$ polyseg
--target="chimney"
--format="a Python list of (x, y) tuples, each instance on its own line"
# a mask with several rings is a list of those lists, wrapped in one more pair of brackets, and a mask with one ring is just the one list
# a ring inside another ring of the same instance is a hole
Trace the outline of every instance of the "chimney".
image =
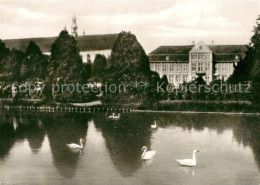
[(214, 45), (214, 41), (212, 39), (211, 44), (213, 47)]
[(195, 45), (195, 41), (193, 39), (192, 44), (193, 45)]

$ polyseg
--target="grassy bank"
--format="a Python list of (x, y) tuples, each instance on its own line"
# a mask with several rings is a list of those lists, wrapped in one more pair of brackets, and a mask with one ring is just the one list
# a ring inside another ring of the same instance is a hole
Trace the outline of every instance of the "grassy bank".
[(191, 111), (210, 112), (255, 112), (258, 110), (248, 101), (207, 101), (187, 100), (179, 100), (175, 101), (166, 100), (162, 101), (161, 101), (154, 104), (152, 110), (173, 111)]

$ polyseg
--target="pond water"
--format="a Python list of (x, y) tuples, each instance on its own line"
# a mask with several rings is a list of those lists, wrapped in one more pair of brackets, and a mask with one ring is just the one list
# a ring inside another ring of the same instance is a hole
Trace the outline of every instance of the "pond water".
[[(1, 112), (0, 123), (0, 184), (125, 184), (194, 184), (260, 184), (260, 128), (259, 117), (253, 116), (193, 114), (140, 113), (121, 113), (121, 119), (117, 121), (107, 120), (109, 114), (101, 113), (65, 113), (43, 112)], [(177, 164), (176, 159), (191, 158), (193, 149), (201, 150), (197, 155), (197, 167), (182, 167)], [(149, 150), (157, 151), (154, 159), (146, 161), (141, 160), (142, 146), (147, 146)], [(84, 148), (80, 150), (71, 150), (65, 145), (69, 143), (79, 143), (80, 138), (84, 139)], [(150, 128), (155, 119), (157, 123), (157, 129)]]

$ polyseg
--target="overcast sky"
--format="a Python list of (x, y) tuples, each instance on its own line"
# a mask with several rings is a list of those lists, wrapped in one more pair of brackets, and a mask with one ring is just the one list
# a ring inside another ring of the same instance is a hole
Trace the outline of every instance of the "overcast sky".
[(139, 41), (148, 53), (152, 50), (161, 45), (190, 45), (194, 39), (196, 43), (202, 40), (208, 45), (212, 39), (217, 44), (248, 44), (251, 36), (253, 27), (260, 12), (260, 0), (195, 0), (191, 1), (185, 0), (0, 0), (0, 38), (3, 39), (56, 36), (57, 36), (66, 23), (69, 32), (74, 11), (77, 17), (78, 33), (81, 35), (84, 29), (87, 34), (119, 33), (121, 30), (130, 31), (136, 35)]

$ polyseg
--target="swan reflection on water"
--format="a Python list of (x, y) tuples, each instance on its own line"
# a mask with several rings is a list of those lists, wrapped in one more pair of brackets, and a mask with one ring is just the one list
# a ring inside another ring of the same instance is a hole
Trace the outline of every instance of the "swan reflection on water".
[(78, 148), (69, 148), (68, 146), (68, 150), (71, 152), (76, 154), (77, 153), (82, 154), (82, 149)]
[(154, 159), (153, 157), (151, 160), (143, 160), (142, 163), (143, 167), (145, 168), (149, 166), (153, 163)]
[(190, 175), (195, 176), (195, 167), (194, 167), (180, 166), (179, 169), (185, 173), (188, 174), (192, 174)]
[(16, 117), (13, 116), (13, 125), (14, 131), (16, 131), (18, 127), (18, 125)]

